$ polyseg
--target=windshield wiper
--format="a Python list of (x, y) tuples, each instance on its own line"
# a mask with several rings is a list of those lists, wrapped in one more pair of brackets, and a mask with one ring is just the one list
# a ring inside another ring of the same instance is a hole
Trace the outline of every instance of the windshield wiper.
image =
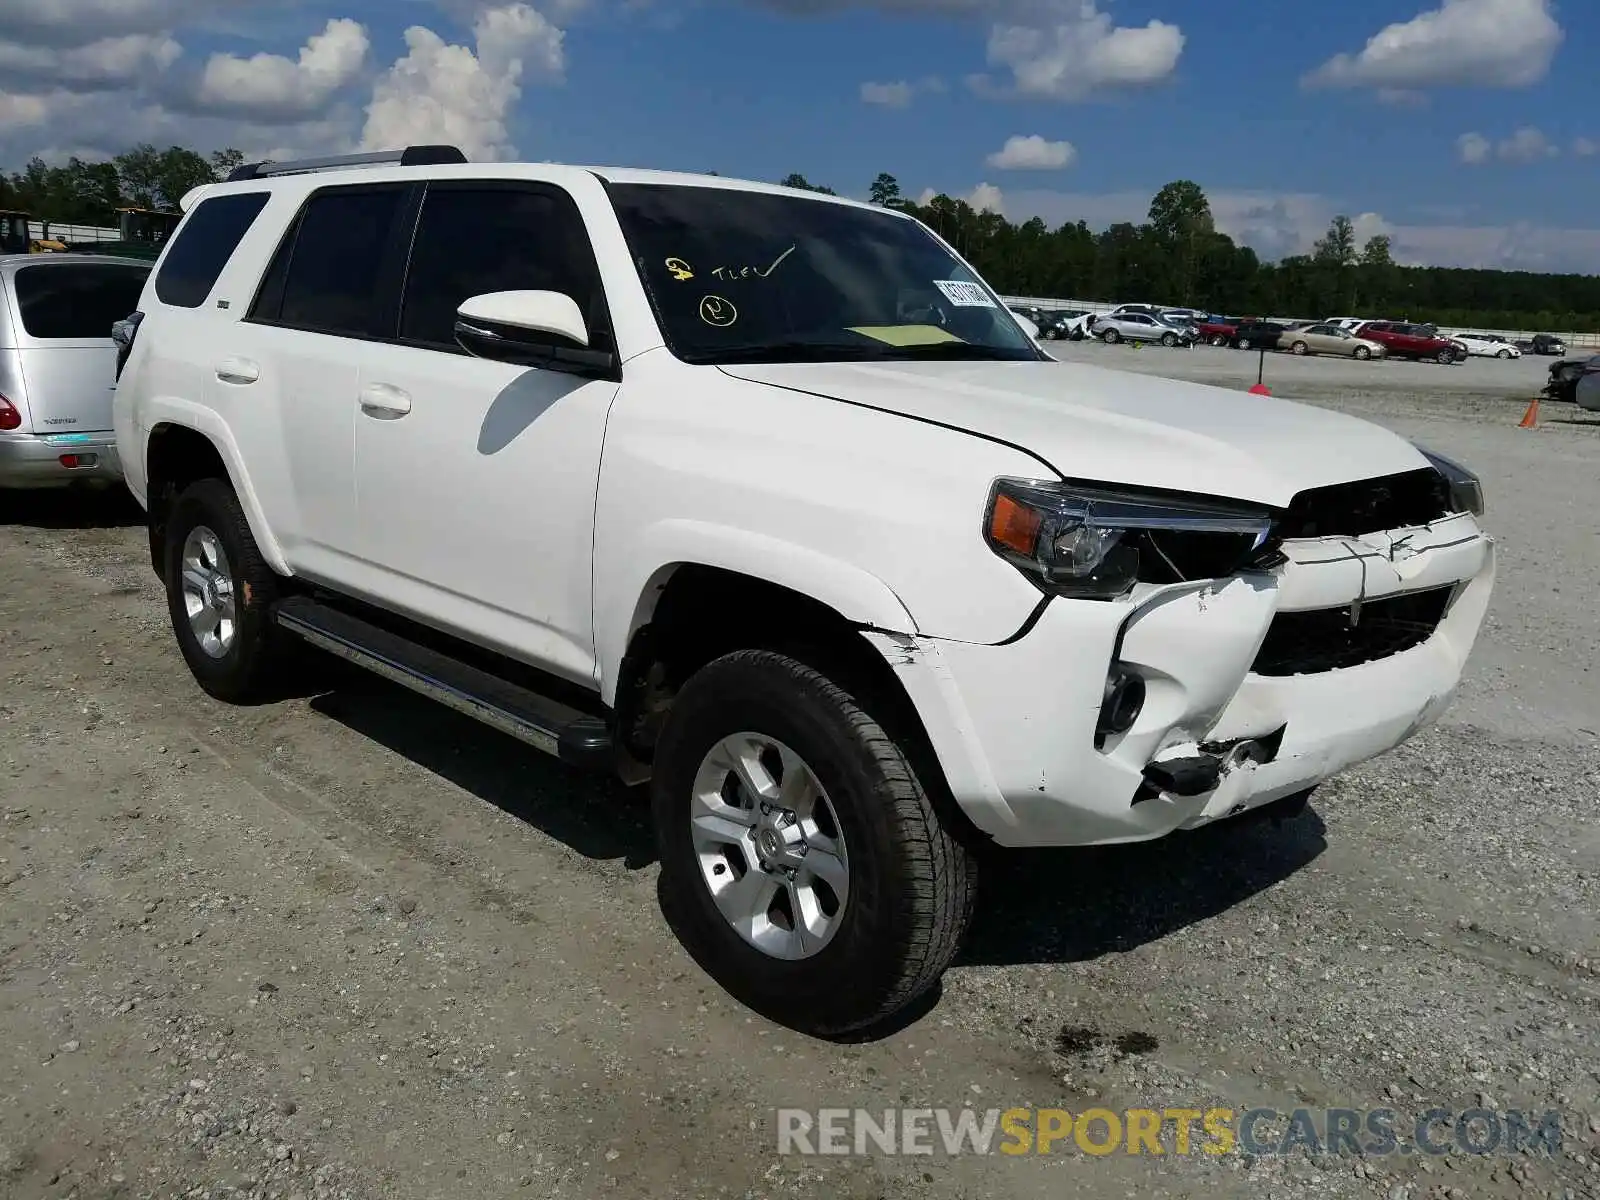
[(920, 360), (1002, 361), (1031, 361), (1033, 356), (1024, 351), (1007, 349), (957, 341), (892, 347), (884, 357)]
[(852, 361), (870, 361), (884, 359), (886, 347), (857, 343), (831, 343), (808, 341), (779, 341), (720, 347), (705, 350), (686, 357), (686, 361), (705, 364)]

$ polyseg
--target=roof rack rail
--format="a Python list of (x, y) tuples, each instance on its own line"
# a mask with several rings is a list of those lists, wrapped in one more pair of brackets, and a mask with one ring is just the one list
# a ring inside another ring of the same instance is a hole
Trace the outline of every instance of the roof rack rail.
[(396, 165), (407, 166), (465, 164), (468, 160), (459, 148), (448, 145), (415, 145), (399, 150), (332, 156), (277, 162), (267, 161), (243, 164), (229, 173), (226, 182), (235, 182), (281, 175), (296, 174), (358, 166)]

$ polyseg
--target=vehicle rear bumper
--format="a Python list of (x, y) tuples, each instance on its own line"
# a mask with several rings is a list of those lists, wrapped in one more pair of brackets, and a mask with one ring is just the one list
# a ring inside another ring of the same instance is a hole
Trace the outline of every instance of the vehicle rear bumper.
[[(1051, 601), (1031, 631), (1008, 645), (986, 646), (870, 633), (906, 687), (922, 718), (951, 793), (975, 826), (1003, 846), (1059, 846), (1146, 840), (1229, 817), (1315, 786), (1348, 767), (1388, 751), (1443, 714), (1455, 691), (1485, 615), (1495, 573), (1494, 547), (1468, 516), (1395, 537), (1390, 549), (1378, 552), (1366, 539), (1324, 539), (1300, 544), (1295, 559), (1277, 570), (1209, 585), (1162, 589), (1133, 604)], [(1449, 596), (1443, 616), (1419, 645), (1352, 665), (1297, 674), (1257, 673), (1263, 641), (1283, 614), (1322, 613), (1433, 589)], [(1096, 737), (1107, 680), (1112, 670), (1139, 675), (1146, 687), (1143, 708), (1127, 733)], [(1206, 762), (1213, 771), (1203, 787), (1153, 786), (1152, 766)]]
[[(80, 482), (108, 484), (123, 479), (114, 433), (109, 430), (89, 433), (40, 434), (0, 432), (0, 487), (24, 488), (65, 486)], [(70, 466), (74, 457), (81, 460)]]

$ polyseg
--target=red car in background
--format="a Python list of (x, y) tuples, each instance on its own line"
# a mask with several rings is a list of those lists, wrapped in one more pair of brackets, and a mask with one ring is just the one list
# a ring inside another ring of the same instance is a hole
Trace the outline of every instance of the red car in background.
[(1245, 319), (1212, 314), (1195, 323), (1199, 334), (1197, 340), (1215, 346), (1232, 345), (1236, 338), (1238, 329)]
[(1467, 357), (1464, 347), (1457, 343), (1439, 336), (1424, 326), (1403, 322), (1381, 321), (1368, 321), (1354, 329), (1355, 336), (1385, 345), (1389, 358), (1407, 358), (1415, 360), (1432, 360), (1444, 365), (1463, 361)]

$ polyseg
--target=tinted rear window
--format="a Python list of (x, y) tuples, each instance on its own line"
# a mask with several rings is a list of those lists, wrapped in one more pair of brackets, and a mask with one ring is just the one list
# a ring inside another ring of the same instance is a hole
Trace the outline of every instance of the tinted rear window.
[(377, 335), (386, 307), (382, 289), (385, 260), (411, 185), (394, 184), (327, 188), (313, 195), (306, 204), (293, 231), (280, 248), (268, 272), (251, 313), (252, 318), (335, 335), (363, 337)]
[(179, 231), (158, 272), (155, 285), (156, 296), (165, 304), (194, 308), (204, 303), (232, 254), (267, 202), (269, 195), (266, 191), (220, 195), (203, 200)]
[(22, 328), (29, 337), (44, 339), (110, 339), (112, 325), (136, 310), (149, 270), (148, 266), (85, 263), (77, 264), (55, 263), (48, 265), (26, 266), (17, 270), (14, 282)]

